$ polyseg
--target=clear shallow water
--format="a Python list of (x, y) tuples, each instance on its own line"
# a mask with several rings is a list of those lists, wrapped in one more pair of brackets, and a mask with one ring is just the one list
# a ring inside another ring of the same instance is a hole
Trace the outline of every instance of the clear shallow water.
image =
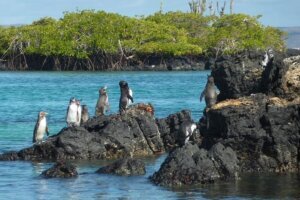
[[(48, 121), (51, 134), (55, 134), (65, 126), (64, 119), (68, 102), (71, 96), (82, 99), (82, 103), (87, 105), (92, 116), (94, 112), (94, 108), (98, 97), (98, 88), (107, 84), (112, 113), (118, 111), (119, 90), (118, 81), (123, 80), (128, 81), (129, 85), (133, 90), (135, 102), (151, 102), (155, 108), (156, 117), (165, 117), (182, 109), (191, 109), (194, 120), (199, 121), (205, 102), (199, 103), (199, 95), (205, 85), (208, 71), (202, 72), (125, 72), (103, 73), (69, 72), (0, 72), (0, 152), (22, 149), (31, 145), (33, 128), (39, 111), (43, 110), (49, 113)], [(222, 198), (229, 199), (300, 198), (300, 182), (297, 176), (292, 174), (284, 176), (268, 175), (245, 175), (240, 181), (220, 183), (210, 185), (177, 189), (158, 187), (149, 182), (148, 177), (158, 170), (166, 155), (158, 157), (143, 158), (147, 165), (147, 175), (135, 177), (122, 177), (107, 175), (99, 175), (93, 173), (100, 167), (108, 163), (104, 161), (90, 162), (74, 162), (78, 167), (79, 177), (75, 179), (45, 179), (38, 177), (41, 172), (50, 167), (53, 163), (9, 162), (0, 162), (0, 199), (142, 199), (218, 199)]]

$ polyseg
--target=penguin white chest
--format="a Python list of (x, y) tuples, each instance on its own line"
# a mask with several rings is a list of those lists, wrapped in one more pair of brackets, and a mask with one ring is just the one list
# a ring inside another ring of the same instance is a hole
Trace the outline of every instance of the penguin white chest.
[(68, 111), (67, 122), (71, 123), (75, 123), (77, 120), (78, 110), (78, 106), (75, 104), (71, 104), (69, 107)]
[(37, 134), (36, 138), (37, 137), (36, 139), (38, 140), (42, 140), (44, 136), (44, 134), (46, 131), (47, 124), (45, 116), (44, 118), (40, 120), (38, 129), (37, 130)]

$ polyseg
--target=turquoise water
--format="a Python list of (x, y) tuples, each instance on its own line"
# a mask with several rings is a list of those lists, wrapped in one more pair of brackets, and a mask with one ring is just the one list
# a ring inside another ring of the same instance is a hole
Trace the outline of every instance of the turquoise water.
[[(133, 96), (136, 103), (141, 102), (151, 102), (155, 108), (156, 117), (165, 117), (172, 113), (185, 109), (191, 110), (193, 118), (198, 121), (205, 104), (199, 102), (199, 95), (205, 85), (208, 71), (203, 72), (129, 72), (99, 73), (73, 72), (0, 72), (0, 152), (22, 149), (31, 145), (33, 130), (37, 115), (40, 110), (47, 111), (49, 115), (48, 119), (50, 134), (55, 134), (66, 125), (64, 120), (69, 99), (73, 96), (82, 99), (82, 103), (87, 105), (92, 116), (98, 96), (98, 88), (107, 84), (112, 114), (118, 110), (119, 90), (118, 82), (125, 79), (134, 92)], [(158, 187), (149, 182), (148, 177), (158, 170), (166, 155), (158, 157), (143, 158), (147, 165), (147, 175), (135, 177), (121, 177), (109, 175), (99, 175), (93, 173), (100, 167), (108, 163), (104, 161), (90, 162), (74, 162), (78, 167), (79, 177), (74, 179), (44, 179), (39, 176), (42, 171), (50, 167), (53, 163), (11, 162), (0, 162), (0, 199), (128, 199), (205, 199), (216, 198), (233, 199), (296, 198), (300, 198), (300, 182), (296, 175), (279, 176), (275, 175), (246, 175), (241, 180), (234, 182), (219, 183), (211, 185), (177, 189)]]

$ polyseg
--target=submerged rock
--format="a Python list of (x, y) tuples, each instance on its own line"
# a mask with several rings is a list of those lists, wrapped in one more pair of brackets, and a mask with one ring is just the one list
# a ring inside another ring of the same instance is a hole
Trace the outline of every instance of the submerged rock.
[(146, 172), (145, 165), (142, 161), (130, 158), (124, 158), (126, 159), (121, 159), (115, 162), (110, 165), (98, 169), (96, 173), (114, 174), (124, 176), (125, 176), (144, 175)]
[(237, 178), (238, 164), (237, 166), (238, 161), (235, 152), (229, 147), (225, 147), (219, 143), (215, 145), (208, 151), (204, 149), (200, 149), (197, 145), (193, 145), (188, 143), (182, 147), (176, 149), (172, 152), (170, 154), (164, 162), (158, 172), (156, 172), (150, 177), (151, 181), (158, 185), (167, 186), (176, 186), (197, 184), (201, 184), (212, 183), (218, 180), (225, 180), (233, 178), (233, 179)]
[[(160, 131), (164, 125), (157, 122), (162, 120), (155, 120), (154, 115), (154, 110), (151, 105), (143, 104), (137, 104), (129, 108), (125, 115), (116, 114), (108, 116), (100, 116), (89, 120), (80, 127), (70, 127), (62, 129), (58, 134), (51, 137), (41, 144), (36, 144), (31, 147), (15, 152), (10, 152), (0, 155), (0, 160), (53, 160), (80, 159), (111, 159), (135, 156), (142, 156), (151, 155), (164, 152), (170, 148), (165, 146), (167, 143), (164, 135), (168, 135), (171, 137), (175, 137), (173, 128), (163, 132), (163, 137)], [(190, 112), (183, 111), (175, 115), (180, 115), (184, 118), (190, 119)], [(180, 121), (171, 122), (175, 127), (180, 126)], [(168, 138), (175, 142), (171, 144), (176, 145), (176, 139)]]
[(66, 178), (77, 177), (78, 175), (78, 173), (75, 166), (74, 165), (62, 162), (56, 162), (50, 169), (43, 171), (41, 175), (47, 178)]

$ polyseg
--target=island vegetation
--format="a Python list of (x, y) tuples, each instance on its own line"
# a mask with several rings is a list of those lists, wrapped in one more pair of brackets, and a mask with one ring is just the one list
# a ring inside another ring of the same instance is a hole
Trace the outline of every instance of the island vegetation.
[[(203, 56), (210, 57), (217, 57), (224, 54), (233, 54), (252, 49), (261, 49), (272, 48), (279, 51), (283, 51), (285, 47), (283, 39), (284, 32), (272, 27), (264, 26), (258, 21), (260, 16), (251, 16), (244, 14), (224, 13), (225, 4), (218, 12), (213, 11), (210, 5), (205, 5), (206, 1), (190, 1), (190, 12), (165, 12), (161, 10), (149, 16), (129, 17), (103, 11), (87, 10), (72, 12), (65, 12), (63, 17), (57, 20), (49, 17), (43, 18), (29, 25), (5, 27), (0, 28), (0, 62), (10, 69), (17, 70), (108, 70), (117, 70), (127, 65), (142, 65), (149, 57), (154, 56), (161, 59), (180, 56), (191, 57)], [(210, 8), (209, 12), (204, 9)]]

